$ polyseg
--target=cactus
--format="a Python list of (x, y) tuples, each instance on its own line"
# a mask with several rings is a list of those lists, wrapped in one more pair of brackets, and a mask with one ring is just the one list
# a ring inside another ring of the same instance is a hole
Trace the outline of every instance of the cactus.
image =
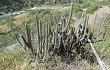
[(45, 40), (46, 44), (45, 49), (45, 55), (47, 55), (47, 51), (48, 45), (48, 23), (46, 21), (46, 36)]
[[(47, 58), (45, 57), (48, 56), (50, 52), (49, 49), (52, 48), (53, 48), (52, 50), (53, 54), (59, 55), (63, 57), (61, 58), (73, 58), (69, 56), (73, 54), (72, 50), (73, 51), (75, 48), (76, 52), (76, 53), (80, 53), (81, 51), (80, 49), (87, 43), (89, 43), (85, 40), (89, 39), (92, 40), (92, 34), (93, 34), (90, 30), (89, 32), (88, 24), (88, 20), (89, 18), (87, 14), (86, 16), (86, 12), (83, 12), (81, 19), (80, 19), (78, 24), (77, 27), (70, 27), (70, 21), (72, 16), (73, 6), (73, 2), (71, 5), (71, 8), (68, 21), (66, 23), (66, 19), (65, 18), (60, 20), (61, 21), (62, 21), (60, 24), (56, 21), (52, 22), (52, 21), (49, 17), (49, 21), (46, 21), (46, 23), (42, 23), (42, 20), (39, 20), (37, 16), (36, 17), (36, 33), (38, 34), (36, 35), (32, 34), (31, 31), (31, 30), (28, 24), (25, 25), (25, 30), (26, 28), (25, 34), (21, 34), (21, 39), (19, 38), (18, 34), (15, 34), (16, 38), (21, 46), (23, 46), (23, 49), (27, 52), (25, 53), (30, 53), (29, 56), (32, 57), (30, 56), (34, 57), (34, 60), (38, 60), (39, 61)], [(34, 41), (37, 43), (33, 43), (34, 39), (33, 41), (32, 38), (36, 38), (37, 35), (37, 39), (37, 41)], [(36, 47), (37, 49), (33, 48)], [(37, 45), (32, 45), (35, 44)], [(54, 20), (56, 20), (55, 18)], [(22, 39), (22, 41), (20, 40)]]
[(71, 8), (68, 21), (67, 25), (65, 27), (62, 32), (63, 32), (67, 29), (70, 24), (71, 16), (72, 18), (73, 6), (73, 1), (71, 4)]
[(43, 48), (42, 49), (44, 53), (45, 49), (45, 32), (46, 24), (44, 24), (43, 27), (43, 43), (42, 41), (43, 47), (42, 45)]
[(38, 54), (40, 50), (39, 46), (40, 48), (40, 39), (39, 26), (39, 21), (37, 15), (36, 17), (36, 21), (37, 33), (37, 52)]

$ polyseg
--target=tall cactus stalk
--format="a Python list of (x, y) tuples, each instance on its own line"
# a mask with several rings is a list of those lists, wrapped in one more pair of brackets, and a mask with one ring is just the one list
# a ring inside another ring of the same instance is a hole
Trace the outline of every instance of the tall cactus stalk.
[(46, 34), (45, 33), (46, 29), (45, 31), (46, 25), (47, 24), (43, 24), (43, 30), (42, 28), (43, 32), (43, 37), (42, 48), (43, 52), (45, 52), (45, 36)]
[(55, 39), (54, 43), (55, 41), (54, 50), (57, 46), (57, 41), (58, 35), (57, 37), (58, 33), (57, 26), (56, 24), (55, 31), (54, 41)]
[(38, 54), (40, 50), (39, 46), (40, 48), (40, 39), (39, 26), (39, 21), (37, 15), (36, 17), (36, 21), (37, 33), (37, 52)]
[(39, 32), (40, 40), (40, 44), (39, 49), (40, 47), (40, 52), (42, 55), (42, 24), (40, 20), (39, 22)]
[(71, 16), (72, 18), (73, 6), (73, 1), (71, 4), (71, 8), (69, 16), (68, 22), (66, 26), (63, 30), (62, 32), (63, 32), (67, 29), (70, 24)]
[(21, 37), (22, 39), (26, 45), (34, 55), (34, 50), (32, 46), (31, 34), (30, 29), (28, 25), (28, 24), (25, 25), (26, 29), (26, 39), (22, 34)]
[(47, 56), (48, 48), (48, 23), (46, 21), (46, 42), (45, 53)]

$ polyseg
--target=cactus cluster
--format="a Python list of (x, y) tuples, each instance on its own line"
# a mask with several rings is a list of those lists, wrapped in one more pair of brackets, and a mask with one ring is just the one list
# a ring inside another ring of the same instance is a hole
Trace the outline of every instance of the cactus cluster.
[(62, 58), (71, 58), (73, 59), (76, 53), (77, 54), (81, 54), (81, 58), (84, 58), (84, 52), (82, 52), (82, 48), (83, 50), (84, 48), (83, 46), (88, 43), (88, 39), (91, 39), (89, 40), (93, 41), (93, 32), (90, 31), (88, 25), (88, 21), (89, 17), (88, 16), (84, 11), (81, 18), (79, 21), (78, 25), (75, 27), (70, 27), (70, 22), (72, 15), (73, 8), (72, 7), (73, 7), (73, 3), (72, 2), (70, 13), (69, 18), (67, 21), (65, 18), (61, 18), (61, 22), (55, 24), (50, 21), (46, 21), (45, 23), (42, 23), (42, 21), (38, 19), (37, 15), (36, 18), (36, 32), (33, 34), (29, 26), (29, 24), (27, 24), (25, 25), (26, 31), (25, 29), (25, 34), (21, 34), (20, 37), (16, 33), (15, 35), (20, 45), (23, 46), (24, 51), (29, 54), (30, 58), (33, 58), (29, 61), (36, 61), (38, 62), (46, 59), (46, 57), (50, 55), (50, 52), (52, 56), (57, 55), (62, 56)]

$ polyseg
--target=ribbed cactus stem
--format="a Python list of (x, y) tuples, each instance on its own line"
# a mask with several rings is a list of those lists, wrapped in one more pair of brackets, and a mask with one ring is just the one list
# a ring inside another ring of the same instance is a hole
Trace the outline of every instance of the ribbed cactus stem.
[(47, 27), (49, 28), (47, 29), (48, 31), (47, 30), (48, 36), (47, 35), (48, 40), (48, 44), (47, 51), (49, 50), (49, 46), (50, 38), (50, 34), (51, 26), (50, 28), (50, 23), (49, 21)]
[(76, 27), (75, 32), (76, 33), (80, 25), (84, 22), (85, 12), (83, 12), (83, 13), (80, 20), (79, 21)]
[(83, 20), (84, 20), (83, 24), (82, 25), (82, 31), (84, 34), (85, 27), (87, 20), (87, 16), (85, 16)]
[(40, 49), (39, 50), (40, 44), (40, 38), (39, 34), (40, 36), (39, 31), (39, 21), (37, 15), (36, 17), (36, 21), (37, 33), (37, 53), (39, 53), (39, 51)]
[(65, 20), (66, 19), (62, 19), (61, 24), (62, 22), (62, 31), (64, 27), (65, 22), (64, 24)]
[(53, 45), (55, 42), (55, 32), (53, 30), (52, 42)]
[(72, 18), (73, 6), (73, 1), (71, 4), (71, 8), (69, 16), (68, 22), (66, 26), (63, 30), (62, 32), (63, 32), (67, 29), (70, 24), (71, 16)]
[(39, 53), (38, 54), (40, 59), (42, 56), (41, 45), (41, 20), (39, 20), (39, 37), (38, 35), (39, 39), (39, 47), (38, 45), (39, 49)]
[[(21, 41), (18, 37), (16, 33), (15, 34), (15, 38), (16, 38), (18, 42), (23, 48), (22, 48), (24, 52), (28, 52), (26, 48), (26, 47), (25, 43)], [(20, 38), (21, 38), (21, 37), (20, 36)]]
[(44, 54), (45, 50), (45, 24), (43, 24), (42, 35), (43, 33), (42, 38), (43, 36), (42, 41), (42, 51)]
[(49, 20), (48, 29), (48, 33), (50, 36), (51, 32), (51, 20)]
[(40, 52), (38, 53), (42, 53), (42, 28), (41, 19), (39, 22), (39, 34), (40, 40), (40, 44), (39, 49), (40, 47)]
[(34, 53), (34, 51), (32, 47), (33, 46), (28, 45), (30, 44), (28, 43), (23, 35), (21, 35), (22, 38), (24, 43), (25, 43), (28, 48), (30, 52)]
[(47, 55), (48, 51), (48, 23), (46, 21), (46, 43), (45, 52)]
[(76, 41), (77, 44), (80, 40), (79, 39), (79, 34), (76, 35), (77, 39), (76, 37), (77, 40)]
[(60, 35), (59, 37), (59, 48), (61, 45), (62, 41), (62, 37)]
[(54, 37), (55, 41), (54, 50), (57, 46), (57, 37), (58, 33), (57, 26), (56, 24), (55, 31), (55, 39)]
[(18, 42), (22, 47), (23, 45), (19, 39), (16, 33), (15, 32), (15, 36)]
[(29, 47), (33, 48), (32, 47), (31, 36), (30, 29), (27, 23), (26, 25), (26, 34), (27, 40)]
[(84, 28), (83, 26), (84, 30), (83, 31), (83, 35), (81, 39), (82, 40), (83, 40), (87, 34), (87, 29), (88, 21), (89, 17), (87, 16), (86, 16), (84, 24)]

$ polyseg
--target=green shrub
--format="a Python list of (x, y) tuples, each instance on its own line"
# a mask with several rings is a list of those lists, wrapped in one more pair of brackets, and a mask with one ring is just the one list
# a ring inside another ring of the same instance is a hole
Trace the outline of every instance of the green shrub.
[(11, 35), (7, 34), (6, 35), (2, 33), (1, 34), (3, 35), (0, 35), (0, 44), (1, 46), (5, 46), (10, 44), (13, 43), (13, 38), (9, 36)]
[(80, 3), (75, 3), (73, 9), (74, 9), (74, 13), (76, 13), (82, 11), (82, 9), (88, 8), (87, 9), (87, 13), (92, 13), (96, 10), (101, 7), (101, 4), (99, 2), (87, 1), (86, 2)]
[(75, 3), (77, 4), (74, 4), (73, 8), (73, 12), (76, 13), (82, 10), (81, 5), (80, 7), (80, 3)]
[(87, 1), (83, 3), (81, 3), (80, 7), (82, 8), (86, 8), (90, 6), (90, 3), (92, 3), (92, 1)]
[(90, 7), (89, 5), (87, 12), (89, 13), (93, 13), (95, 10), (99, 10), (97, 9), (102, 7), (101, 4), (97, 3), (90, 3)]

